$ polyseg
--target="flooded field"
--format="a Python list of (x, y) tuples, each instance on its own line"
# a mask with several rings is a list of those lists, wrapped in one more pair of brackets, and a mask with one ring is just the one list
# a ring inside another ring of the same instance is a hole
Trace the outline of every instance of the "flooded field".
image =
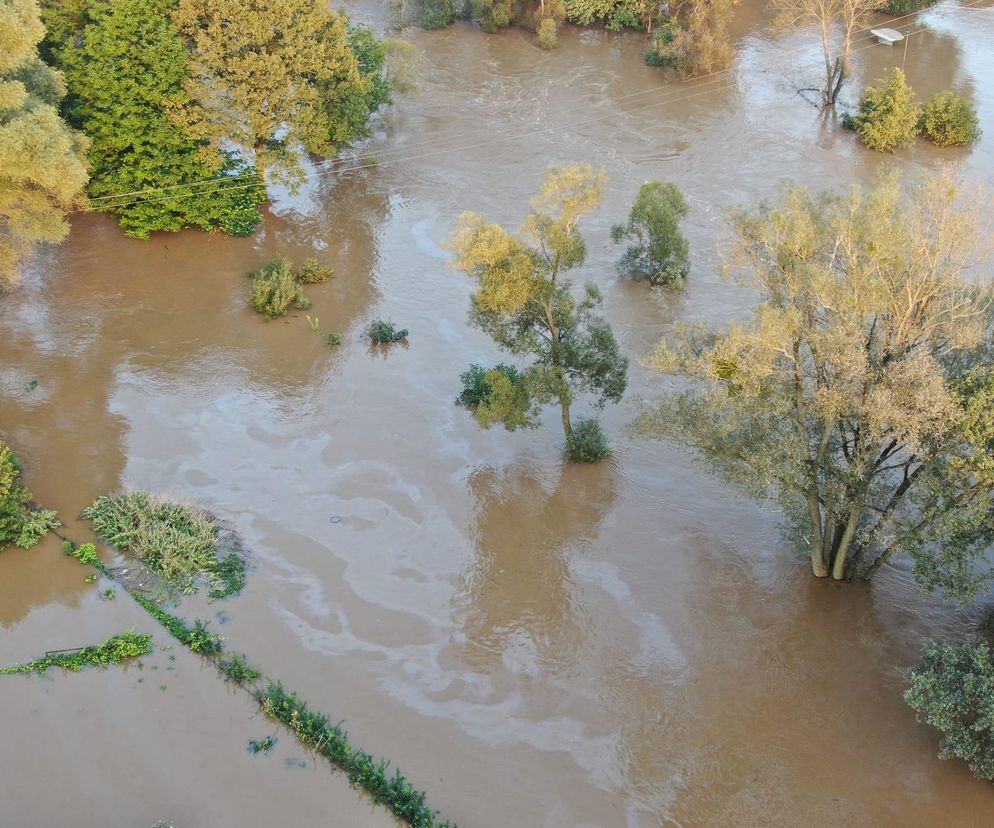
[[(789, 179), (817, 188), (869, 181), (888, 162), (910, 171), (955, 159), (971, 181), (994, 187), (994, 13), (990, 4), (949, 5), (897, 22), (910, 35), (907, 51), (860, 40), (849, 95), (901, 62), (920, 98), (950, 86), (975, 100), (985, 135), (969, 150), (938, 150), (922, 143), (891, 158), (870, 153), (794, 91), (819, 70), (811, 34), (771, 35), (769, 14), (749, 2), (738, 10), (739, 54), (732, 72), (683, 84), (643, 64), (644, 38), (567, 27), (556, 52), (542, 52), (523, 31), (486, 35), (467, 25), (407, 35), (426, 53), (420, 94), (400, 97), (353, 169), (315, 176), (296, 196), (278, 195), (256, 237), (242, 240), (188, 232), (130, 241), (105, 216), (78, 216), (69, 242), (38, 257), (21, 291), (0, 300), (0, 427), (26, 462), (28, 486), (82, 540), (88, 529), (72, 518), (97, 495), (124, 486), (176, 493), (202, 504), (238, 528), (252, 556), (248, 587), (240, 597), (216, 605), (184, 598), (180, 614), (212, 618), (228, 642), (347, 727), (356, 743), (398, 764), (437, 809), (464, 828), (698, 825), (972, 826), (992, 822), (994, 791), (959, 763), (936, 759), (937, 738), (902, 701), (902, 670), (916, 659), (922, 635), (955, 636), (972, 619), (918, 595), (908, 573), (892, 567), (870, 588), (817, 582), (781, 539), (772, 509), (746, 501), (671, 446), (628, 439), (631, 402), (604, 413), (616, 457), (592, 468), (562, 466), (557, 411), (531, 432), (482, 431), (453, 401), (466, 366), (498, 358), (493, 343), (466, 322), (471, 283), (449, 267), (443, 245), (459, 212), (469, 208), (516, 228), (548, 163), (589, 160), (610, 175), (609, 197), (583, 227), (590, 255), (577, 277), (602, 287), (608, 317), (633, 364), (629, 397), (651, 396), (660, 382), (635, 364), (677, 320), (729, 321), (746, 314), (755, 297), (720, 275), (726, 209), (772, 197)], [(0, 665), (96, 641), (128, 627), (154, 633), (160, 647), (140, 668), (1, 681), (3, 826), (149, 826), (386, 825), (392, 821), (283, 734), (272, 756), (250, 756), (246, 743), (273, 731), (252, 705), (165, 635), (125, 594), (110, 602), (51, 537), (33, 551), (6, 550), (0, 558)], [(661, 300), (617, 277), (609, 227), (622, 219), (642, 181), (674, 180), (688, 197), (692, 271), (684, 293)], [(307, 289), (322, 332), (342, 332), (343, 347), (329, 350), (301, 311), (269, 323), (246, 308), (247, 274), (277, 254), (333, 264), (335, 279)], [(378, 316), (410, 329), (409, 345), (370, 349), (361, 328)], [(353, 17), (384, 27), (384, 11), (358, 4)]]

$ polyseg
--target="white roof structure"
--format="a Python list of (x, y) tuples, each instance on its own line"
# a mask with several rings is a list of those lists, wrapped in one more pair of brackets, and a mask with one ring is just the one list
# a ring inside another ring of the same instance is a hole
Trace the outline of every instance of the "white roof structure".
[(904, 35), (898, 31), (890, 28), (878, 28), (876, 29), (871, 29), (871, 34), (877, 37), (879, 42), (887, 45), (891, 45), (904, 39)]

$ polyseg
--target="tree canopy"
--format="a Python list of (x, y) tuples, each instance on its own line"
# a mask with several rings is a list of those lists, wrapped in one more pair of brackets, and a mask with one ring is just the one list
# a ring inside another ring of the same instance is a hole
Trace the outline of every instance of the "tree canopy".
[(960, 600), (971, 600), (993, 577), (985, 556), (994, 538), (994, 384), (991, 286), (966, 276), (981, 257), (979, 246), (987, 231), (977, 223), (983, 210), (948, 170), (921, 178), (904, 197), (896, 176), (885, 177), (871, 193), (855, 189), (847, 196), (791, 188), (778, 206), (736, 212), (740, 264), (747, 280), (760, 290), (763, 300), (748, 322), (732, 325), (727, 331), (685, 330), (659, 347), (651, 361), (659, 371), (676, 373), (694, 381), (687, 389), (663, 395), (637, 424), (645, 434), (670, 437), (696, 450), (723, 474), (758, 494), (774, 494), (809, 552), (813, 574), (837, 578), (868, 578), (897, 551), (911, 555), (919, 584)]
[(640, 188), (625, 225), (615, 225), (612, 229), (612, 238), (617, 243), (627, 240), (632, 241), (618, 265), (621, 274), (636, 280), (647, 280), (653, 285), (680, 286), (689, 272), (689, 245), (679, 229), (679, 223), (686, 215), (688, 210), (685, 200), (674, 183), (656, 181), (643, 184)]
[(268, 169), (291, 182), (300, 178), (299, 151), (326, 157), (333, 155), (341, 144), (366, 135), (368, 115), (389, 98), (382, 72), (385, 53), (366, 28), (350, 26), (347, 18), (320, 0), (180, 0), (174, 18), (190, 50), (192, 76), (186, 87), (192, 103), (179, 106), (176, 111), (191, 134), (210, 143), (218, 154), (227, 141), (254, 151), (255, 163), (263, 174)]
[(234, 235), (250, 234), (261, 219), (257, 205), (264, 199), (264, 189), (256, 185), (257, 173), (228, 154), (205, 154), (206, 143), (189, 138), (169, 114), (170, 108), (191, 103), (183, 85), (190, 79), (187, 51), (170, 17), (175, 0), (88, 0), (77, 7), (53, 7), (49, 14), (53, 29), (49, 36), (52, 53), (64, 69), (70, 93), (67, 108), (71, 121), (91, 138), (88, 156), (92, 172), (89, 190), (94, 207), (118, 214), (122, 228), (132, 236), (147, 237), (151, 231), (174, 231), (190, 225), (205, 230), (219, 229)]
[(70, 231), (65, 214), (85, 204), (84, 190), (88, 173), (83, 158), (85, 139), (66, 125), (56, 108), (65, 91), (61, 75), (40, 60), (37, 47), (45, 34), (36, 0), (0, 0), (0, 291), (15, 285), (20, 280), (20, 264), (36, 243), (62, 241)]
[(609, 324), (595, 312), (602, 300), (597, 286), (588, 283), (578, 299), (564, 273), (583, 264), (587, 250), (578, 229), (579, 221), (601, 203), (607, 176), (584, 163), (550, 168), (544, 176), (540, 192), (531, 200), (531, 210), (517, 237), (477, 213), (463, 213), (451, 241), (456, 267), (477, 282), (471, 305), (471, 320), (504, 350), (519, 357), (532, 357), (531, 364), (514, 377), (497, 369), (486, 376), (494, 392), (477, 411), (484, 425), (499, 421), (511, 428), (534, 425), (540, 405), (558, 402), (564, 431), (569, 441), (573, 428), (569, 408), (579, 394), (594, 394), (596, 406), (619, 401), (626, 387), (628, 359), (621, 354)]

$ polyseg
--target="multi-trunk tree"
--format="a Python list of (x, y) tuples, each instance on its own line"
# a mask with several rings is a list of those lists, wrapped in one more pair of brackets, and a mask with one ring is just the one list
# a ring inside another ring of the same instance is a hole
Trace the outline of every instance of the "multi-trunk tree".
[(886, 5), (886, 0), (775, 0), (775, 7), (779, 10), (778, 25), (787, 28), (814, 27), (817, 31), (821, 42), (824, 71), (824, 77), (819, 90), (823, 107), (834, 106), (844, 85), (850, 74), (850, 61), (853, 51), (852, 46), (855, 35), (864, 30), (874, 13)]
[(45, 34), (36, 0), (0, 0), (0, 292), (19, 283), (21, 262), (37, 243), (62, 241), (68, 233), (67, 213), (85, 204), (86, 167), (83, 158), (85, 139), (66, 125), (56, 108), (65, 91), (62, 76), (40, 60), (37, 47)]
[(814, 575), (839, 579), (869, 578), (896, 553), (910, 554), (919, 584), (959, 600), (969, 600), (993, 580), (986, 556), (994, 539), (994, 341), (990, 281), (968, 273), (980, 259), (979, 244), (988, 234), (978, 223), (985, 207), (974, 202), (948, 170), (919, 180), (906, 194), (892, 175), (867, 194), (856, 189), (847, 196), (790, 189), (780, 206), (741, 211), (736, 216), (741, 266), (763, 297), (751, 320), (721, 332), (705, 329), (686, 331), (660, 346), (652, 360), (657, 368), (692, 380), (689, 389), (664, 395), (638, 422), (643, 432), (673, 438), (697, 451), (722, 473), (755, 493), (777, 497), (807, 548)]
[(587, 424), (575, 435), (570, 406), (580, 394), (593, 393), (597, 406), (620, 401), (627, 383), (628, 359), (621, 354), (609, 324), (596, 311), (602, 300), (596, 285), (588, 284), (578, 298), (565, 274), (583, 263), (587, 251), (578, 227), (580, 220), (600, 204), (607, 179), (603, 171), (595, 173), (590, 165), (576, 164), (548, 169), (538, 195), (531, 200), (532, 209), (517, 236), (473, 213), (463, 213), (451, 242), (457, 268), (478, 283), (472, 298), (471, 321), (507, 352), (532, 361), (521, 370), (513, 373), (499, 369), (486, 374), (486, 388), (476, 412), (484, 425), (501, 422), (509, 428), (535, 425), (541, 405), (558, 404), (567, 441), (567, 455), (574, 459), (594, 459), (605, 450), (598, 430)]

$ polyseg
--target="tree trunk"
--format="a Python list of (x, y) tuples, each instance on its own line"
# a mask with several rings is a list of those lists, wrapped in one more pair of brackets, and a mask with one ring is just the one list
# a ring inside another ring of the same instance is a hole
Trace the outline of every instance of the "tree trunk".
[(820, 578), (827, 577), (828, 573), (827, 563), (825, 555), (825, 545), (822, 540), (821, 515), (816, 491), (808, 494), (809, 517), (811, 522), (811, 563), (813, 575)]
[(572, 428), (570, 414), (570, 408), (568, 403), (561, 401), (561, 414), (563, 427), (566, 438), (569, 439), (572, 433)]
[(266, 182), (266, 177), (267, 167), (262, 155), (262, 145), (254, 147), (255, 164), (260, 181), (264, 186)]

